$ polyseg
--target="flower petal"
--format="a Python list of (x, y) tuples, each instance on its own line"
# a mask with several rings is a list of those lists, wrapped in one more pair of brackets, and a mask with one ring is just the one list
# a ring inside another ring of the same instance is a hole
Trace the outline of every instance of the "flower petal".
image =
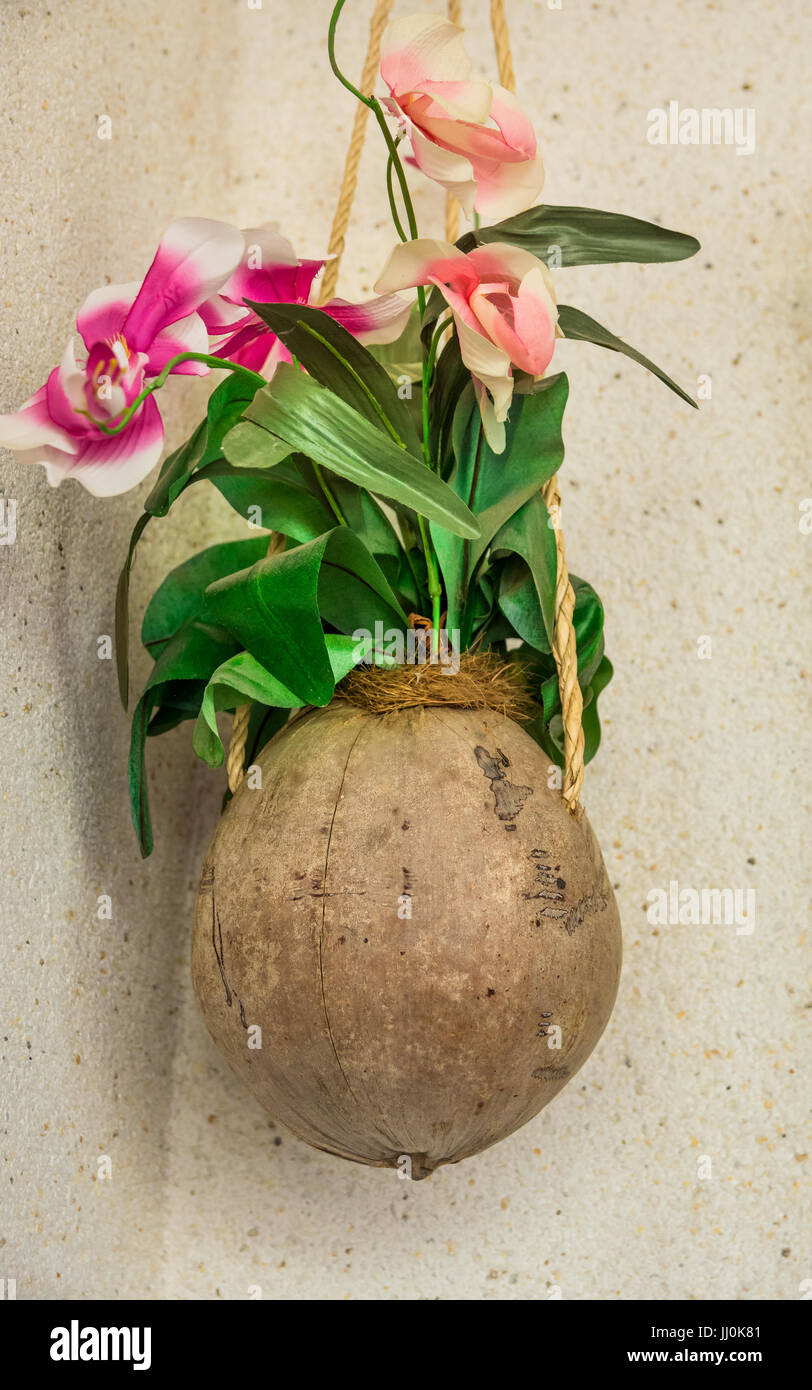
[(409, 133), (416, 163), (424, 174), (438, 183), (457, 198), (468, 216), (472, 216), (477, 187), (471, 162), (463, 156), (432, 143), (415, 125)]
[(521, 109), (514, 94), (497, 84), (492, 84), (492, 100), (489, 115), (498, 127), (505, 142), (525, 159), (531, 160), (535, 158), (537, 153), (537, 139), (534, 127), (529, 119)]
[(362, 343), (367, 345), (390, 343), (396, 340), (404, 330), (411, 311), (411, 304), (394, 294), (388, 294), (360, 304), (354, 304), (339, 298), (334, 299), (322, 306), (323, 311), (341, 325)]
[(166, 232), (123, 326), (123, 331), (132, 348), (148, 351), (154, 338), (161, 329), (187, 316), (220, 289), (240, 261), (244, 245), (242, 235), (233, 226), (208, 219), (186, 218), (175, 221)]
[(85, 370), (76, 364), (73, 341), (69, 340), (60, 365), (51, 372), (45, 387), (48, 410), (52, 419), (72, 435), (82, 436), (93, 428), (87, 418), (88, 407), (84, 389), (86, 378)]
[(497, 422), (506, 419), (512, 397), (514, 384), (508, 355), (483, 335), (470, 327), (460, 319), (456, 318), (462, 360), (475, 377), (487, 386), (493, 398)]
[(464, 45), (462, 29), (445, 18), (435, 15), (412, 14), (391, 22), (384, 32), (381, 47), (381, 75), (393, 93), (407, 93), (413, 91), (427, 81), (466, 83), (470, 79), (472, 64)]
[(472, 287), (476, 282), (476, 275), (469, 271), (465, 255), (454, 246), (446, 242), (429, 238), (419, 238), (395, 246), (373, 288), (377, 293), (382, 294), (439, 281), (470, 282)]
[(475, 169), (477, 187), (475, 210), (484, 218), (498, 220), (517, 215), (533, 205), (543, 185), (544, 179), (544, 168), (541, 156), (537, 155), (535, 159), (518, 163), (479, 161)]
[(43, 385), (18, 411), (0, 415), (0, 446), (13, 450), (18, 456), (27, 455), (26, 461), (43, 461), (50, 450), (64, 451), (68, 456), (76, 453), (78, 445), (72, 435), (53, 420), (47, 405), (47, 385)]
[(94, 437), (83, 446), (65, 476), (73, 477), (92, 494), (99, 497), (115, 496), (134, 488), (149, 474), (159, 461), (163, 447), (164, 429), (159, 409), (153, 397), (148, 397), (125, 429), (118, 434), (109, 436), (94, 432)]
[[(208, 352), (208, 332), (205, 324), (199, 313), (194, 313), (159, 331), (150, 347), (146, 376), (157, 375), (174, 356), (190, 351), (204, 353)], [(189, 361), (178, 365), (173, 370), (173, 374), (196, 375), (207, 375), (210, 369), (203, 363)]]
[(124, 284), (103, 286), (87, 296), (76, 317), (77, 328), (88, 351), (98, 342), (106, 342), (119, 335), (140, 288), (139, 281)]
[(209, 336), (218, 337), (227, 332), (233, 332), (239, 324), (247, 322), (251, 317), (251, 311), (241, 304), (235, 304), (221, 295), (215, 295), (200, 306), (197, 312), (206, 326)]

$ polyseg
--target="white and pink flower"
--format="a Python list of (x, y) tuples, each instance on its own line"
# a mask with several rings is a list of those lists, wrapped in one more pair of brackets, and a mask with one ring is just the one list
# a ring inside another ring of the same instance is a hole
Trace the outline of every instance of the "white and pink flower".
[(544, 373), (551, 360), (558, 331), (558, 313), (552, 276), (547, 266), (530, 253), (506, 243), (488, 243), (466, 254), (445, 241), (419, 239), (396, 246), (374, 288), (383, 293), (419, 286), (436, 286), (450, 307), (459, 339), (462, 360), (471, 371), (488, 440), (497, 453), (504, 447), (504, 428), (514, 389), (514, 367), (536, 378)]
[(520, 109), (514, 96), (501, 86), (472, 77), (472, 63), (464, 47), (461, 28), (441, 16), (415, 14), (395, 21), (387, 27), (382, 44), (381, 73), (391, 95), (383, 101), (408, 134), (417, 166), (456, 197), (469, 217), (474, 211), (492, 221), (512, 216), (532, 206), (541, 189), (545, 175), (532, 124)]
[[(17, 412), (0, 416), (0, 445), (12, 449), (21, 461), (43, 464), (52, 487), (73, 476), (94, 496), (113, 496), (137, 486), (157, 464), (163, 448), (164, 432), (160, 411), (152, 395), (146, 398), (120, 433), (108, 435), (94, 421), (113, 422), (136, 400), (148, 378), (159, 374), (173, 357), (185, 352), (207, 352), (207, 327), (197, 311), (227, 279), (241, 258), (244, 243), (236, 228), (208, 219), (180, 219), (169, 226), (143, 282), (107, 286), (90, 293), (75, 320), (87, 355), (77, 362), (72, 340), (46, 382)], [(207, 374), (206, 365), (188, 360), (172, 369), (179, 374)]]
[[(326, 262), (322, 260), (299, 260), (290, 242), (279, 233), (274, 223), (242, 231), (246, 249), (242, 261), (218, 294), (200, 310), (211, 337), (218, 339), (216, 354), (254, 370), (269, 380), (279, 363), (291, 361), (291, 354), (274, 332), (244, 301), (259, 303), (310, 303), (315, 279)], [(358, 305), (336, 297), (321, 306), (321, 311), (338, 322), (363, 344), (389, 343), (401, 335), (409, 313), (409, 307), (397, 296), (389, 295)]]

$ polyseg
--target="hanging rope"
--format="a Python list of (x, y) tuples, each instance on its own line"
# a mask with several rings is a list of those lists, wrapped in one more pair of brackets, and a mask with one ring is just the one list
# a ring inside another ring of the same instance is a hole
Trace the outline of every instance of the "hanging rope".
[[(555, 530), (557, 565), (553, 653), (558, 673), (564, 735), (565, 762), (562, 795), (571, 813), (579, 814), (579, 797), (584, 775), (584, 737), (582, 725), (583, 700), (577, 673), (577, 647), (573, 620), (575, 596), (567, 571), (563, 533), (560, 523), (560, 496), (556, 474), (545, 485), (541, 492)], [(321, 298), (323, 303), (334, 295), (357, 182), (369, 108), (359, 103), (353, 126), (340, 193), (329, 241), (329, 252), (335, 257), (326, 266)], [(491, 20), (500, 84), (511, 92), (516, 89), (509, 35), (503, 0), (491, 0)], [(244, 777), (244, 759), (250, 711), (250, 703), (236, 709), (227, 761), (229, 791), (234, 793)], [(361, 80), (361, 91), (367, 92), (373, 89), (379, 59), (381, 39), (394, 0), (378, 0), (371, 22), (369, 44)], [(459, 211), (457, 200), (449, 196), (446, 205), (446, 239), (451, 242), (457, 239)], [(461, 22), (461, 0), (448, 0), (448, 17), (455, 23)], [(285, 539), (273, 532), (269, 546), (269, 555), (282, 548)]]
[[(557, 565), (553, 653), (558, 673), (564, 737), (564, 771), (562, 794), (570, 811), (577, 815), (579, 797), (584, 775), (583, 697), (578, 680), (576, 636), (573, 621), (575, 600), (566, 565), (564, 539), (560, 521), (560, 498), (557, 475), (553, 475), (543, 487), (542, 495), (555, 530)], [(500, 84), (512, 93), (515, 89), (515, 78), (508, 29), (503, 0), (491, 0), (491, 20)]]
[[(328, 260), (324, 273), (321, 290), (322, 304), (335, 296), (340, 265), (357, 185), (369, 108), (360, 101), (357, 105), (339, 195), (328, 244), (328, 254), (335, 259)], [(368, 48), (360, 83), (360, 90), (365, 95), (370, 94), (374, 88), (379, 62), (382, 37), (394, 0), (377, 0), (371, 21)]]

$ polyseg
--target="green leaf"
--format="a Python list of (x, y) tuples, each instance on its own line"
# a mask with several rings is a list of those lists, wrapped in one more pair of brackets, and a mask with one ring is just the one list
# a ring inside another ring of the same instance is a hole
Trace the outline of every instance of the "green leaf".
[(566, 338), (590, 342), (623, 354), (647, 369), (657, 377), (681, 398), (694, 408), (698, 408), (697, 403), (661, 369), (652, 362), (602, 326), (582, 311), (567, 305), (559, 304), (559, 327)]
[(253, 384), (242, 374), (230, 373), (211, 394), (208, 400), (206, 419), (199, 424), (189, 439), (164, 461), (158, 480), (145, 501), (145, 511), (155, 516), (164, 516), (178, 496), (193, 479), (198, 470), (222, 457), (222, 442), (224, 435), (234, 427), (259, 388), (259, 384)]
[(405, 616), (382, 571), (360, 540), (347, 527), (341, 527), (292, 550), (261, 559), (250, 568), (218, 581), (208, 588), (209, 611), (274, 677), (296, 695), (299, 704), (323, 705), (329, 702), (335, 685), (322, 626), (321, 607), (328, 608), (333, 625), (345, 625), (351, 616), (354, 625), (373, 630), (375, 621), (406, 623)]
[(126, 560), (118, 580), (115, 612), (116, 658), (120, 697), (125, 711), (128, 706), (129, 663), (129, 590), (130, 574), (137, 544), (149, 518), (165, 516), (181, 492), (200, 476), (197, 470), (221, 457), (222, 436), (231, 429), (257, 390), (243, 374), (231, 373), (208, 398), (206, 419), (200, 423), (190, 437), (164, 461), (157, 481), (145, 500), (143, 516), (138, 519), (133, 531)]
[(178, 682), (207, 682), (214, 670), (234, 653), (238, 645), (227, 631), (193, 620), (176, 633), (158, 658), (133, 714), (129, 764), (129, 788), (133, 822), (143, 858), (152, 852), (153, 840), (146, 781), (145, 746), (148, 726), (154, 709), (160, 704), (162, 691), (168, 684)]
[[(411, 453), (402, 449), (338, 397), (297, 369), (284, 363), (248, 408), (247, 419), (334, 472), (375, 493), (420, 511), (425, 517), (460, 535), (476, 537), (479, 529), (467, 508), (446, 484)], [(246, 448), (245, 425), (241, 423), (226, 439), (224, 447), (230, 461), (236, 463), (253, 450)]]
[(523, 557), (531, 573), (538, 601), (542, 627), (548, 638), (543, 650), (551, 650), (554, 630), (555, 602), (555, 587), (557, 571), (557, 555), (554, 529), (549, 525), (550, 517), (541, 494), (536, 493), (507, 521), (494, 538), (491, 552), (508, 551)]
[(269, 537), (263, 534), (254, 538), (229, 542), (209, 547), (196, 554), (170, 572), (152, 596), (143, 618), (141, 633), (142, 644), (156, 656), (163, 646), (185, 623), (194, 618), (207, 619), (205, 589), (212, 582), (250, 566), (267, 553)]
[(124, 709), (128, 709), (129, 675), (129, 592), (131, 570), (138, 541), (150, 518), (149, 513), (144, 513), (137, 520), (132, 533), (126, 558), (118, 579), (115, 604), (115, 644), (117, 675), (120, 698)]
[(532, 571), (524, 559), (518, 555), (511, 555), (502, 570), (498, 600), (500, 609), (510, 623), (514, 632), (537, 651), (550, 652), (551, 648)]
[(604, 621), (604, 612), (601, 600), (590, 584), (570, 573), (570, 580), (575, 596), (575, 605), (573, 619), (576, 635), (579, 682), (584, 690), (592, 680), (603, 657), (604, 647), (603, 631)]
[(694, 237), (663, 228), (655, 224), (622, 214), (611, 213), (588, 208), (542, 205), (492, 226), (480, 228), (462, 238), (456, 245), (466, 252), (478, 243), (508, 242), (532, 253), (552, 268), (625, 262), (648, 263), (677, 261), (693, 256), (701, 247)]
[(157, 481), (145, 500), (144, 510), (152, 516), (165, 516), (174, 501), (187, 484), (192, 473), (201, 459), (206, 448), (207, 432), (207, 420), (202, 420), (191, 436), (163, 462)]
[(303, 542), (322, 534), (333, 526), (335, 519), (320, 494), (313, 494), (295, 469), (289, 477), (276, 468), (268, 471), (234, 467), (225, 461), (216, 461), (201, 469), (192, 481), (210, 481), (238, 513), (255, 525), (279, 532), (298, 542)]
[(420, 446), (407, 405), (400, 399), (388, 374), (371, 353), (341, 325), (319, 308), (298, 304), (257, 304), (245, 301), (272, 329), (288, 349), (319, 384), (330, 389), (356, 411), (380, 429), (394, 432), (400, 445), (418, 453)]
[(200, 468), (223, 457), (222, 442), (225, 436), (236, 424), (260, 388), (261, 383), (252, 381), (242, 373), (231, 372), (212, 393), (208, 399), (206, 443), (200, 462)]
[[(226, 753), (217, 728), (216, 713), (249, 701), (287, 710), (302, 706), (300, 699), (273, 676), (266, 668), (247, 652), (241, 652), (225, 662), (212, 674), (203, 695), (194, 735), (193, 743), (196, 755), (213, 767), (221, 765)], [(347, 636), (329, 634), (324, 641), (334, 683), (340, 681), (365, 655), (366, 645)]]
[[(459, 402), (467, 388), (471, 388), (469, 394), (473, 400), (473, 391), (470, 372), (461, 359), (458, 336), (454, 331), (436, 360), (430, 392), (430, 455), (439, 465), (444, 476), (451, 439), (451, 423), (455, 417)], [(439, 313), (446, 305), (441, 296), (437, 306)]]
[(541, 381), (533, 394), (514, 397), (506, 427), (505, 452), (495, 456), (485, 438), (478, 408), (470, 392), (460, 402), (454, 424), (455, 465), (448, 483), (473, 512), (480, 527), (480, 536), (476, 541), (461, 540), (432, 525), (432, 535), (445, 582), (448, 607), (447, 626), (452, 629), (461, 625), (468, 588), (483, 554), (503, 524), (527, 502), (560, 467), (563, 460), (562, 420), (568, 394), (568, 379), (562, 374)]
[(598, 750), (601, 737), (601, 728), (597, 705), (598, 697), (613, 676), (613, 665), (605, 655), (601, 661), (584, 696), (584, 709), (582, 719), (582, 725), (584, 732), (584, 762), (589, 763)]

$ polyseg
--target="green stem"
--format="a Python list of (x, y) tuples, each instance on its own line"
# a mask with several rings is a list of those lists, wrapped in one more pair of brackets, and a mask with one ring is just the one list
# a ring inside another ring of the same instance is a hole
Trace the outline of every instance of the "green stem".
[(429, 595), (432, 602), (432, 623), (435, 645), (439, 645), (440, 605), (442, 591), (436, 557), (427, 530), (424, 518), (417, 513), (417, 518), (427, 566), (428, 584)]
[(435, 465), (431, 458), (429, 446), (429, 394), (435, 362), (440, 340), (449, 325), (449, 319), (445, 318), (435, 328), (429, 347), (428, 353), (423, 357), (422, 414), (424, 450), (424, 458), (430, 467), (439, 471), (439, 464)]
[(314, 460), (311, 460), (315, 475), (329, 505), (340, 525), (347, 526), (348, 524), (343, 514), (336, 498), (325, 478), (321, 468)]
[[(390, 210), (395, 227), (401, 241), (404, 242), (409, 239), (404, 231), (397, 208), (392, 181), (392, 174), (394, 163), (391, 153), (389, 153), (387, 163), (386, 178), (387, 194), (389, 202)], [(400, 143), (400, 136), (396, 142), (396, 144)]]
[(119, 433), (124, 429), (145, 399), (163, 386), (174, 367), (185, 361), (200, 361), (215, 369), (229, 370), (244, 375), (259, 387), (267, 384), (265, 378), (240, 364), (208, 354), (187, 351), (172, 358), (157, 377), (148, 385), (122, 414), (117, 423), (112, 425), (95, 417), (84, 411), (76, 412), (87, 417), (103, 434), (114, 435)]

